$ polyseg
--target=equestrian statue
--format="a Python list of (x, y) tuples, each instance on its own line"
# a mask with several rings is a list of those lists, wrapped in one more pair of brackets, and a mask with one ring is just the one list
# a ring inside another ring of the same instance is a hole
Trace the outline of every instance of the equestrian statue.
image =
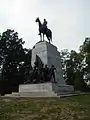
[(50, 44), (51, 41), (52, 43), (52, 31), (51, 30), (47, 28), (47, 22), (45, 18), (43, 24), (41, 22), (39, 18), (40, 17), (36, 18), (35, 22), (38, 22), (39, 28), (39, 34), (37, 35), (40, 35), (41, 42), (42, 40), (42, 34), (43, 36), (43, 42), (44, 40), (44, 36), (45, 34), (48, 40)]

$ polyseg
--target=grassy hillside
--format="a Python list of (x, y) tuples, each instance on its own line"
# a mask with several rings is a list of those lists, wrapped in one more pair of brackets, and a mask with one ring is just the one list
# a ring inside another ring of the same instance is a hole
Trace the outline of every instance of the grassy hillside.
[(65, 98), (4, 98), (0, 98), (0, 120), (90, 120), (90, 95), (79, 95), (81, 96), (77, 96)]

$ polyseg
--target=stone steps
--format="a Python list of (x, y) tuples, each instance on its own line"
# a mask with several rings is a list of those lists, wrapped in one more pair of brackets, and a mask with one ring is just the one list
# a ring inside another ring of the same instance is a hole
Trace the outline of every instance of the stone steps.
[(45, 91), (35, 91), (37, 92), (33, 91), (35, 92), (24, 92), (14, 93), (6, 95), (6, 96), (13, 97), (57, 97), (57, 94), (52, 91), (53, 92)]
[(40, 92), (35, 92), (23, 93), (19, 93), (20, 96), (24, 96), (33, 97), (56, 97), (58, 95), (53, 92), (43, 91), (38, 91)]

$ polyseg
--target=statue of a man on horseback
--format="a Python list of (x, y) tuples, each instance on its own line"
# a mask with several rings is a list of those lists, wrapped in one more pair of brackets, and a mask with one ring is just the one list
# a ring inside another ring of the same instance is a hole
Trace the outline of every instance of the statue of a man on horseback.
[(47, 28), (47, 23), (46, 19), (44, 19), (43, 26), (46, 30)]
[[(44, 30), (46, 33), (47, 27), (47, 20), (45, 18), (42, 25), (43, 29), (46, 29)], [(40, 30), (39, 33), (38, 35), (40, 35)]]
[(43, 42), (44, 40), (44, 35), (46, 35), (46, 36), (49, 41), (49, 44), (51, 40), (52, 42), (52, 34), (51, 30), (47, 28), (47, 20), (45, 18), (43, 24), (41, 24), (41, 22), (39, 18), (38, 19), (37, 17), (36, 22), (38, 22), (39, 26), (39, 32), (38, 36), (39, 34), (42, 42), (42, 33), (43, 35)]

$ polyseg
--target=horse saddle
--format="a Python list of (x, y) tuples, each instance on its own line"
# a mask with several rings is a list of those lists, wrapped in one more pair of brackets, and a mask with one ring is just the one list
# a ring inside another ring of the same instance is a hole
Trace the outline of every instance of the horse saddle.
[(47, 28), (47, 27), (48, 26), (44, 25), (43, 24), (42, 29), (46, 34)]

